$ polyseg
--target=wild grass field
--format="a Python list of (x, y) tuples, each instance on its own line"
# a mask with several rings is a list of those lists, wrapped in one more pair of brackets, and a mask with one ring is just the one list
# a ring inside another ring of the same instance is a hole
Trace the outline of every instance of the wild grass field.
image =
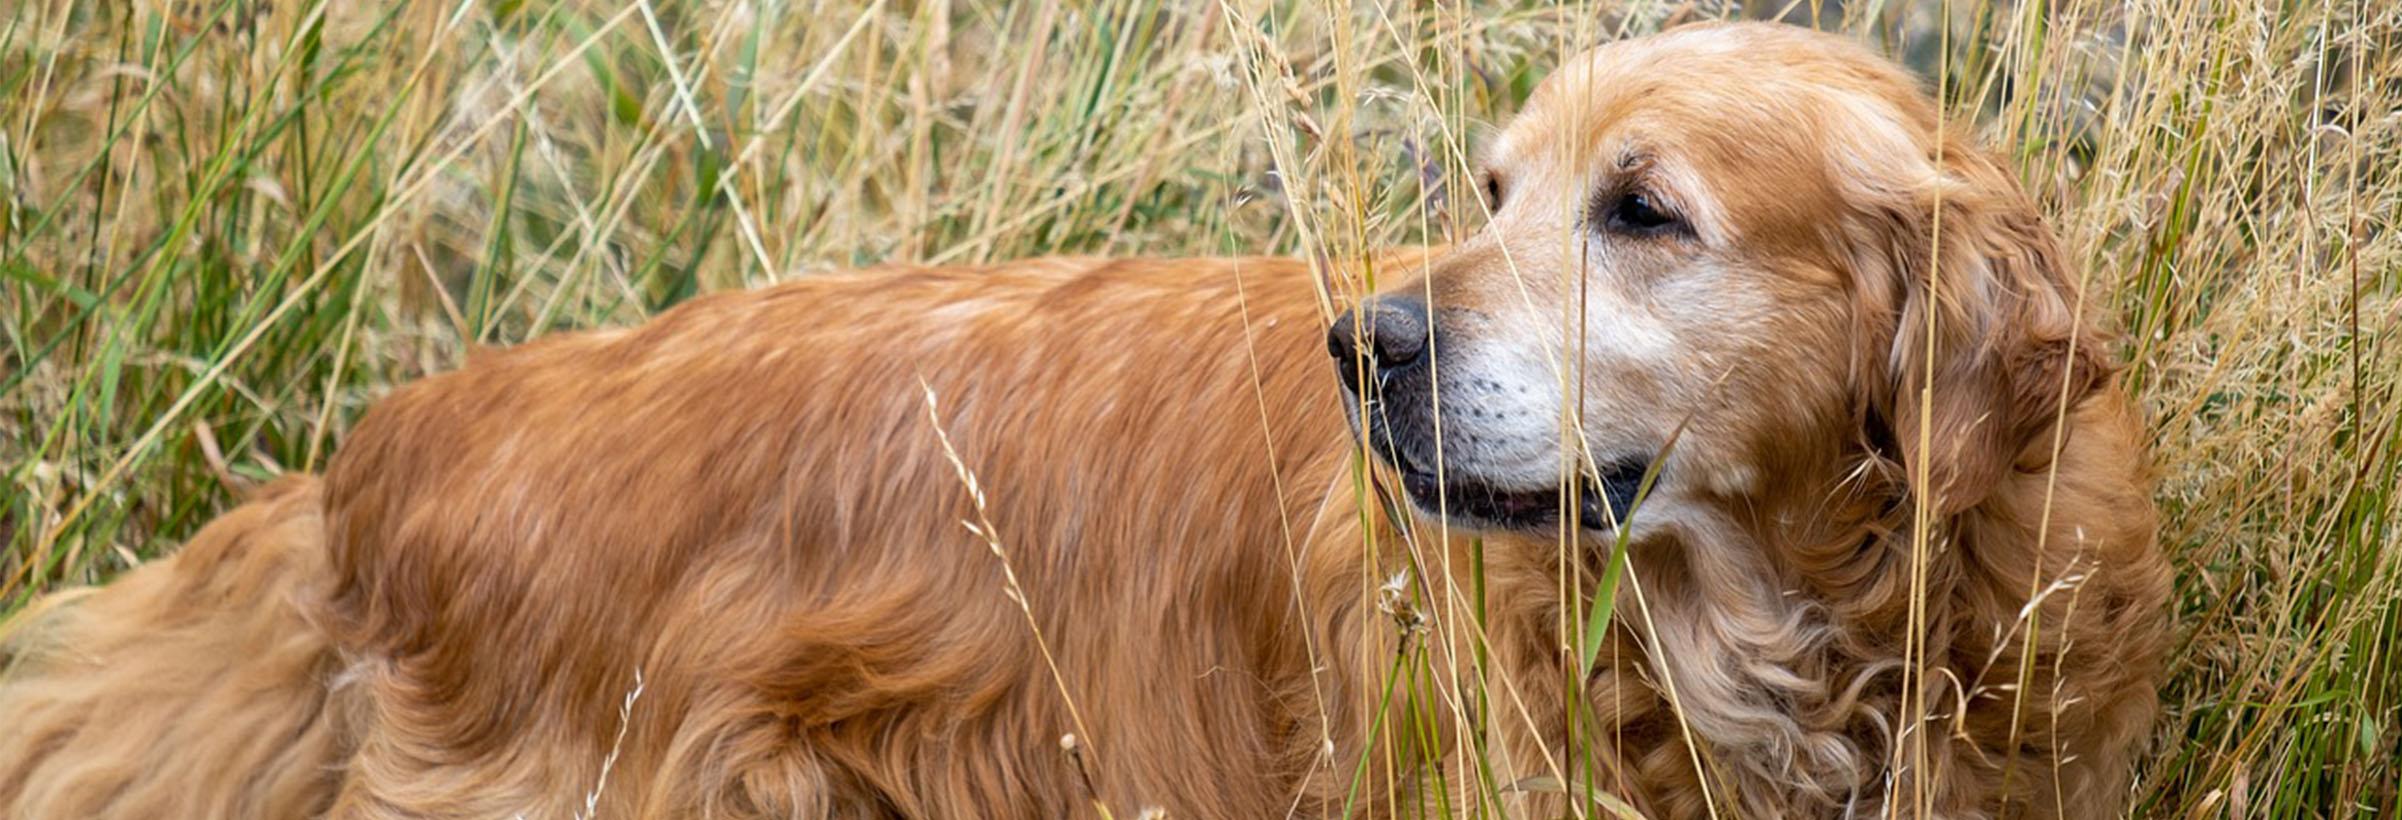
[(1172, 255), (1279, 252), (1340, 263), (1373, 248), (1457, 239), (1481, 222), (1467, 183), (1476, 145), (1562, 56), (1600, 42), (1709, 17), (1771, 17), (1855, 34), (1918, 69), (1951, 108), (2015, 163), (2091, 283), (2093, 311), (2128, 332), (2125, 380), (2149, 411), (2180, 627), (2155, 750), (2139, 775), (2136, 817), (2333, 818), (2402, 815), (2402, 339), (2402, 5), (2384, 0), (2118, 0), (1710, 3), (1226, 0), (1160, 8), (1147, 0), (623, 0), (376, 2), (240, 0), (17, 0), (0, 8), (0, 614), (165, 553), (263, 477), (322, 468), (360, 412), (394, 384), (460, 364), (466, 351), (560, 329), (633, 323), (694, 294), (885, 260), (968, 262), (1053, 253)]

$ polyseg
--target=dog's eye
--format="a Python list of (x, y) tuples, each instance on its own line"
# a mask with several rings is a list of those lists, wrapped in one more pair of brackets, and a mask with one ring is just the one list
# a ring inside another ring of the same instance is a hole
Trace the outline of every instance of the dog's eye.
[(1498, 175), (1489, 171), (1483, 174), (1482, 185), (1482, 190), (1488, 212), (1497, 212), (1501, 209), (1503, 200), (1503, 189), (1501, 181)]
[(1679, 224), (1677, 218), (1656, 206), (1648, 195), (1640, 191), (1632, 191), (1619, 196), (1609, 207), (1605, 215), (1606, 225), (1609, 229), (1621, 232), (1639, 234), (1653, 234), (1672, 229)]

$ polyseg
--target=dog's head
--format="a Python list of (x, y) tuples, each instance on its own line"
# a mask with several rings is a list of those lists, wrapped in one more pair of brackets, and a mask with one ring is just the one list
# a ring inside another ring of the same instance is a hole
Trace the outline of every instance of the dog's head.
[(1365, 301), (1336, 320), (1328, 338), (1360, 431), (1421, 510), (1477, 530), (1552, 530), (1567, 512), (1587, 531), (1609, 531), (1656, 460), (1661, 473), (1636, 522), (1716, 509), (1796, 485), (1824, 489), (1844, 474), (1876, 469), (1944, 514), (1970, 509), (2013, 467), (2025, 467), (2059, 408), (2094, 389), (2107, 373), (2101, 344), (2076, 317), (2076, 290), (2047, 228), (2008, 172), (1948, 130), (1918, 82), (1902, 69), (1838, 37), (1764, 23), (1695, 26), (1602, 47), (1572, 59), (1543, 84), (1483, 157), (1489, 225), (1414, 278)]

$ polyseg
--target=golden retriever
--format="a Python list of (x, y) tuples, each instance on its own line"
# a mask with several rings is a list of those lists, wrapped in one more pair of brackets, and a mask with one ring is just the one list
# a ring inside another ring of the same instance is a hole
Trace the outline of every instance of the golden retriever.
[[(0, 812), (12, 817), (1124, 817), (1154, 806), (1177, 818), (1387, 813), (1469, 803), (1544, 816), (1630, 809), (1656, 817), (2109, 817), (2124, 810), (2132, 764), (2155, 710), (2168, 595), (2137, 420), (2052, 233), (2006, 169), (1947, 127), (1915, 79), (1845, 40), (1781, 26), (1721, 23), (1618, 43), (1575, 57), (1544, 83), (1487, 154), (1490, 225), (1455, 249), (1363, 259), (1398, 285), (1328, 322), (1327, 289), (1301, 261), (1048, 259), (980, 268), (888, 267), (697, 299), (637, 328), (550, 336), (397, 390), (356, 426), (325, 478), (288, 477), (203, 530), (183, 552), (19, 618), (0, 706)], [(1587, 642), (1576, 630), (1625, 543), (1610, 631)]]

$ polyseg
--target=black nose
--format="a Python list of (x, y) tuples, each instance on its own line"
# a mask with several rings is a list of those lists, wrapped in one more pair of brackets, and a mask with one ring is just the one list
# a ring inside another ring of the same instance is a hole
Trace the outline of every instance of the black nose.
[[(1340, 316), (1331, 325), (1328, 336), (1329, 350), (1346, 385), (1356, 390), (1363, 365), (1380, 373), (1413, 365), (1424, 357), (1428, 346), (1430, 331), (1428, 308), (1423, 300), (1412, 296), (1380, 296), (1363, 301), (1359, 307)], [(1363, 343), (1368, 361), (1361, 362)]]

